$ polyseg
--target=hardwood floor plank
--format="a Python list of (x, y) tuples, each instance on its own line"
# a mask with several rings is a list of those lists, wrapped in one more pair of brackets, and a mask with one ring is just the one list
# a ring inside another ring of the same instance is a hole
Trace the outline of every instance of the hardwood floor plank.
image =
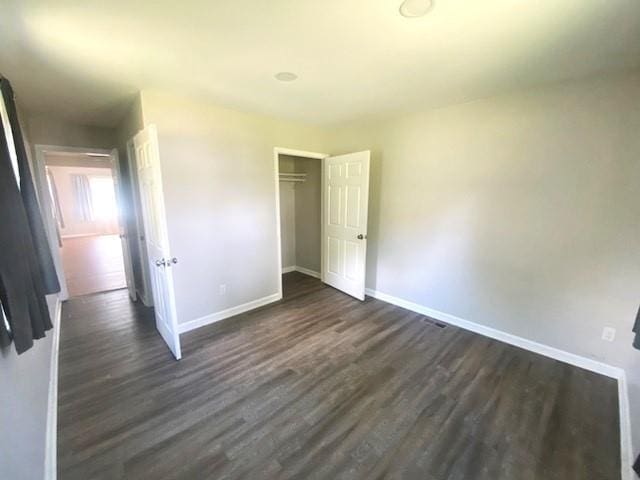
[(499, 480), (620, 479), (619, 425), (616, 381), (433, 320), (371, 298), (361, 303), (307, 276), (294, 272), (284, 275), (284, 300), (183, 335), (183, 360), (176, 362), (156, 331), (151, 309), (130, 302), (125, 290), (74, 298), (64, 304), (61, 337), (58, 440), (59, 479), (344, 479)]
[(62, 239), (61, 257), (66, 279), (68, 292), (71, 297), (75, 297), (93, 293), (125, 288), (126, 282), (121, 241), (117, 234), (105, 234), (66, 238)]

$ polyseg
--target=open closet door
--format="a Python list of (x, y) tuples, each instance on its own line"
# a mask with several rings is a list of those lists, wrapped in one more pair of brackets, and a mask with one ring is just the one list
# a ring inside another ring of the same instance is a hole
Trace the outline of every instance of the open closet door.
[(322, 230), (323, 244), (322, 278), (324, 282), (360, 300), (364, 300), (366, 259), (369, 177), (370, 151), (354, 153), (325, 158), (323, 168), (323, 226)]
[(150, 125), (134, 137), (134, 143), (142, 217), (144, 226), (148, 263), (154, 302), (156, 326), (161, 335), (176, 359), (181, 359), (181, 352), (177, 320), (172, 269), (176, 267), (176, 260), (171, 257), (169, 245), (159, 154), (157, 131), (155, 125)]

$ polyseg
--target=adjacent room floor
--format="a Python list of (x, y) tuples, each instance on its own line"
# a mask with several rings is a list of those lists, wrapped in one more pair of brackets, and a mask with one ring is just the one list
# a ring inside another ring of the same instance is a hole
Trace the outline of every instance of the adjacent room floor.
[(295, 271), (284, 276), (284, 301), (183, 335), (183, 360), (176, 362), (155, 330), (151, 309), (130, 303), (126, 290), (75, 298), (64, 304), (61, 337), (59, 403), (58, 464), (60, 479), (312, 479), (492, 479), (517, 480), (620, 479), (620, 461), (617, 389), (616, 381), (454, 327), (441, 325), (423, 316), (370, 298), (362, 303)]
[(63, 239), (62, 258), (69, 296), (73, 297), (92, 293), (124, 288), (126, 284), (121, 241), (118, 235), (93, 235), (89, 236), (67, 238)]

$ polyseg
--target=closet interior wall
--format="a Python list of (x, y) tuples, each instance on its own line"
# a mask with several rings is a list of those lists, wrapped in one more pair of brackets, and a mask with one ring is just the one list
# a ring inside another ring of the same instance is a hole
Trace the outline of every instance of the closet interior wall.
[(321, 248), (321, 160), (284, 155), (280, 155), (279, 162), (279, 170), (280, 174), (287, 173), (305, 174), (304, 181), (295, 182), (285, 181), (280, 182), (281, 236), (282, 246), (282, 266), (285, 271), (300, 268), (316, 273), (320, 273)]

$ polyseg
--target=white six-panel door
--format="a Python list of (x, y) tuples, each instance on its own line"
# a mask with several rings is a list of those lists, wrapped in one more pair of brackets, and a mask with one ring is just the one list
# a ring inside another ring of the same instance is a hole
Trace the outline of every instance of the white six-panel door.
[(134, 137), (134, 142), (140, 199), (145, 235), (147, 254), (154, 304), (156, 327), (174, 355), (176, 359), (181, 359), (181, 352), (177, 322), (172, 269), (177, 267), (170, 253), (159, 156), (157, 131), (154, 125), (150, 125)]
[(366, 257), (370, 151), (365, 151), (332, 157), (328, 157), (324, 160), (323, 177), (323, 254), (322, 277), (324, 282), (359, 299), (364, 301)]

